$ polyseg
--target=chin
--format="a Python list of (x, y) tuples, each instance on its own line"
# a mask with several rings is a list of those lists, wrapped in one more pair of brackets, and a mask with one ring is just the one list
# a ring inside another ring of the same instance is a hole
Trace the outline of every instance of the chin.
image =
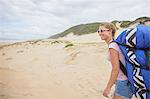
[(103, 37), (101, 37), (101, 40), (105, 40), (105, 38)]

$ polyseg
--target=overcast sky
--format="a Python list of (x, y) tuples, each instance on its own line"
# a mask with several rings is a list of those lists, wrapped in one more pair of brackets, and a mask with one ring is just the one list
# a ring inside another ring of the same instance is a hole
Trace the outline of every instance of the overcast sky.
[(0, 0), (0, 40), (5, 39), (21, 39), (40, 38), (45, 38), (55, 34), (58, 33), (62, 32), (67, 29), (73, 26), (80, 24), (82, 24), (94, 22), (111, 21), (116, 20), (134, 20), (137, 18), (145, 16), (150, 17), (150, 0)]

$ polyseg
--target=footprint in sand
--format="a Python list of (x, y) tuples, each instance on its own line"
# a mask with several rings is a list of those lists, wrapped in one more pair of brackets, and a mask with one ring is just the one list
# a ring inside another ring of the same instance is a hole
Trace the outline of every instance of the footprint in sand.
[(76, 58), (79, 53), (80, 55), (80, 52), (73, 52), (75, 53), (71, 53), (69, 56), (69, 59), (67, 56), (67, 59), (65, 63), (68, 64), (72, 63)]
[(96, 91), (92, 89), (88, 89), (88, 92), (92, 94), (98, 93)]
[(84, 87), (83, 85), (79, 84), (78, 83), (78, 87), (81, 89), (85, 88)]
[(4, 60), (12, 60), (14, 58), (7, 58)]
[(3, 94), (0, 94), (0, 99), (8, 99), (8, 96)]
[(34, 58), (33, 61), (38, 61), (38, 58)]
[(61, 85), (62, 83), (62, 81), (60, 80), (58, 80), (56, 81), (55, 82), (56, 85)]
[(2, 53), (2, 56), (6, 55), (4, 54), (6, 53)]
[(7, 85), (1, 81), (0, 82), (0, 87), (3, 86)]
[(87, 93), (83, 92), (79, 93), (81, 94), (83, 98), (81, 99), (89, 99), (89, 95)]
[(26, 94), (23, 95), (25, 96), (32, 96), (34, 95), (30, 93), (26, 93)]
[(23, 50), (19, 50), (21, 51), (17, 51), (17, 53), (23, 53), (25, 51)]

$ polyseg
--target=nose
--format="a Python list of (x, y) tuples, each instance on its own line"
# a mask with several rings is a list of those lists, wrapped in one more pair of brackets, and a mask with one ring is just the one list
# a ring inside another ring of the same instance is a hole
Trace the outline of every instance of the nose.
[(103, 33), (102, 32), (98, 32), (98, 34), (100, 37)]
[(97, 32), (99, 35), (101, 33), (99, 29)]
[(99, 35), (103, 33), (99, 31), (98, 32)]

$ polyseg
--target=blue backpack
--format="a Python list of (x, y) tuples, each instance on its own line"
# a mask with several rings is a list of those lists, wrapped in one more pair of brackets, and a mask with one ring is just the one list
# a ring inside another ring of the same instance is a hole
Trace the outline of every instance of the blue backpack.
[(130, 82), (134, 93), (137, 98), (138, 99), (150, 99), (150, 26), (140, 25), (139, 25), (134, 28), (130, 29), (128, 29), (122, 32), (114, 41), (115, 42), (118, 44), (125, 58), (125, 62), (126, 62), (125, 66), (124, 66), (127, 72), (127, 76), (129, 81)]

